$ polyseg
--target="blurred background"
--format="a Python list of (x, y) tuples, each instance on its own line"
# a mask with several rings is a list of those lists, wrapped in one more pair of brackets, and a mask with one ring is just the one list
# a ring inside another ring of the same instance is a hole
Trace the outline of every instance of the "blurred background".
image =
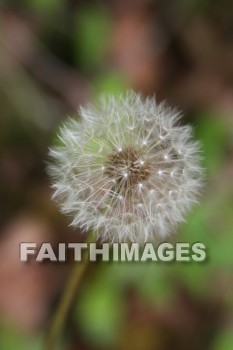
[(51, 191), (45, 168), (48, 149), (62, 120), (75, 113), (79, 105), (103, 92), (117, 93), (132, 88), (146, 95), (156, 94), (157, 101), (165, 100), (184, 111), (184, 121), (194, 125), (196, 137), (202, 140), (205, 158), (202, 165), (206, 168), (207, 181), (201, 204), (194, 209), (173, 240), (192, 242), (201, 241), (207, 246), (209, 259), (204, 263), (174, 264), (152, 263), (100, 263), (90, 264), (67, 322), (61, 349), (68, 350), (158, 350), (233, 350), (233, 126), (233, 0), (105, 0), (100, 1), (56, 0), (0, 0), (0, 252), (0, 349), (36, 350), (42, 348), (43, 338), (59, 299), (71, 267), (71, 263), (32, 263), (24, 264), (19, 261), (19, 242), (76, 242), (85, 239), (80, 232), (69, 229), (68, 219), (60, 215), (54, 203), (50, 201)]

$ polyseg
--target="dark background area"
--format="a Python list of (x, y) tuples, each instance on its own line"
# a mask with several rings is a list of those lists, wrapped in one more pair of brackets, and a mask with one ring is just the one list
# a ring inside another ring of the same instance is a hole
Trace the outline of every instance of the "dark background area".
[(45, 170), (48, 148), (52, 143), (59, 124), (69, 115), (75, 115), (79, 105), (88, 100), (95, 100), (100, 92), (118, 93), (130, 88), (149, 96), (155, 94), (158, 101), (164, 100), (184, 111), (184, 121), (193, 124), (196, 137), (202, 141), (204, 156), (203, 165), (206, 169), (206, 184), (200, 205), (196, 207), (172, 241), (202, 242), (207, 246), (208, 260), (204, 263), (174, 264), (152, 263), (92, 263), (82, 282), (72, 313), (67, 321), (62, 349), (73, 350), (115, 349), (154, 350), (232, 350), (233, 346), (233, 176), (233, 2), (229, 0), (111, 0), (107, 1), (43, 0), (0, 1), (0, 8), (0, 349), (39, 349), (71, 267), (71, 263), (32, 263), (24, 264), (19, 261), (19, 242), (76, 242), (85, 239), (83, 234), (68, 228), (69, 221), (59, 213), (51, 199), (50, 183)]

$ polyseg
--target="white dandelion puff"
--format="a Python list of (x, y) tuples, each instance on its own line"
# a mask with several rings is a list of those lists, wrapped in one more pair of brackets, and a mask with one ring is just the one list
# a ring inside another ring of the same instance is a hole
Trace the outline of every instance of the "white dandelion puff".
[(61, 211), (66, 214), (70, 214), (73, 218), (71, 225), (80, 227), (86, 230), (94, 229), (102, 240), (119, 241), (131, 241), (144, 242), (152, 239), (156, 236), (163, 238), (175, 231), (177, 224), (184, 220), (186, 214), (197, 200), (202, 184), (202, 169), (200, 165), (199, 148), (199, 142), (192, 140), (192, 127), (179, 125), (180, 113), (164, 104), (157, 104), (154, 98), (143, 99), (141, 95), (130, 91), (126, 94), (118, 97), (108, 96), (102, 98), (98, 106), (89, 105), (80, 108), (79, 113), (81, 118), (71, 119), (64, 124), (59, 133), (59, 139), (61, 144), (50, 149), (51, 162), (48, 169), (52, 179), (54, 192), (53, 197), (60, 205)]

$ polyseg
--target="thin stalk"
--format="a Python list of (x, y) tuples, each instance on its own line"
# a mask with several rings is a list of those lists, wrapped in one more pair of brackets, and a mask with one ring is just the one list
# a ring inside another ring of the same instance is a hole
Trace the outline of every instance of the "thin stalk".
[[(89, 255), (88, 253), (88, 249), (86, 249), (83, 254), (83, 260), (75, 263), (67, 282), (60, 301), (51, 323), (46, 337), (44, 346), (44, 350), (57, 350), (57, 345), (59, 338), (61, 335), (71, 306), (74, 300), (77, 290), (88, 264), (88, 259)], [(90, 232), (87, 239), (87, 243), (91, 242), (94, 234)]]

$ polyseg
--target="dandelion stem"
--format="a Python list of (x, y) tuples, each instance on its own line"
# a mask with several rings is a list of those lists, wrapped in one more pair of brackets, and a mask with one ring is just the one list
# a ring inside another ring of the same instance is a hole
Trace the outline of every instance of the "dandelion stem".
[[(81, 262), (75, 263), (72, 270), (65, 287), (56, 311), (55, 312), (46, 337), (44, 346), (44, 350), (57, 350), (57, 344), (60, 337), (66, 320), (70, 309), (76, 295), (77, 289), (80, 284), (83, 275), (87, 267), (88, 263), (88, 249), (83, 251), (83, 258)], [(90, 231), (87, 238), (87, 244), (93, 240), (93, 233), (94, 232)]]

